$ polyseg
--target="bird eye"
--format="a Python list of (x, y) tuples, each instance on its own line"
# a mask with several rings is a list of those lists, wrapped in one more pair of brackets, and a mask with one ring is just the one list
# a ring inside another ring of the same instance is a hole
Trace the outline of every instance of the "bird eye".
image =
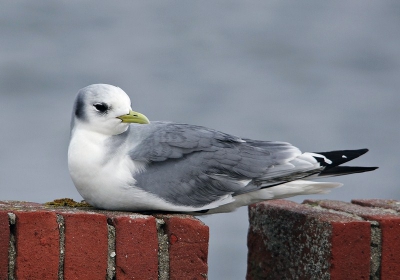
[(104, 113), (110, 108), (106, 105), (108, 104), (102, 103), (95, 103), (97, 104), (93, 104), (93, 105), (97, 111), (102, 112), (100, 113)]

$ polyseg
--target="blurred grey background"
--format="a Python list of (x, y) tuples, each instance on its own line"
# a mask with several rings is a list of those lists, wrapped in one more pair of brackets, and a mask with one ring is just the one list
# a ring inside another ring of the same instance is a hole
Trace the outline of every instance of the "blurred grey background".
[[(76, 92), (82, 87), (95, 83), (108, 83), (121, 87), (130, 95), (134, 109), (145, 114), (152, 120), (168, 120), (202, 125), (240, 136), (258, 139), (288, 141), (305, 151), (324, 151), (337, 149), (370, 148), (370, 152), (354, 162), (355, 165), (380, 166), (376, 172), (335, 178), (346, 185), (328, 195), (313, 197), (348, 201), (353, 198), (383, 198), (400, 199), (399, 145), (400, 131), (400, 1), (394, 1), (159, 1), (0, 1), (0, 200), (24, 200), (42, 202), (64, 197), (81, 199), (70, 180), (67, 167), (70, 113)], [(210, 226), (209, 279), (244, 279), (246, 270), (247, 209), (243, 208), (233, 213), (210, 216), (201, 219)], [(301, 202), (306, 196), (293, 199)]]

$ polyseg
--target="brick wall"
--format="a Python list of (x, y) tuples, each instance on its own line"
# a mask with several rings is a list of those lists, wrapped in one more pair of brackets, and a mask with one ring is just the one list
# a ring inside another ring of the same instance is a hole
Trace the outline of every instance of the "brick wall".
[(248, 265), (247, 280), (258, 279), (400, 279), (400, 202), (392, 200), (375, 200), (354, 200), (350, 203), (325, 200), (307, 200), (300, 204), (284, 200), (278, 200), (260, 203), (249, 206), (249, 212), (250, 224), (248, 236)]
[(207, 226), (193, 217), (185, 215), (143, 215), (125, 212), (104, 211), (87, 208), (83, 209), (64, 207), (50, 208), (40, 204), (28, 202), (0, 201), (0, 280), (7, 279), (207, 279), (207, 263), (209, 231)]

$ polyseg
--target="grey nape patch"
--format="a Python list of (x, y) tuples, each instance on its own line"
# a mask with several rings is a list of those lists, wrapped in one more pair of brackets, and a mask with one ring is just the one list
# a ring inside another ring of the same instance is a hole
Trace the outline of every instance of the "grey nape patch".
[(161, 280), (168, 280), (169, 278), (169, 248), (168, 237), (165, 232), (164, 227), (165, 229), (165, 220), (156, 218), (156, 222), (158, 239), (159, 248), (158, 249), (158, 279)]
[(115, 240), (116, 232), (115, 227), (109, 224), (108, 225), (108, 255), (107, 274), (107, 280), (111, 280), (115, 279), (116, 269), (116, 255)]
[(57, 214), (57, 222), (59, 229), (59, 263), (58, 276), (58, 280), (63, 280), (64, 278), (64, 268), (65, 248), (65, 226), (64, 219), (62, 215)]
[(81, 121), (85, 121), (86, 119), (86, 114), (84, 108), (85, 103), (84, 102), (84, 97), (81, 91), (80, 91), (77, 96), (75, 101), (74, 108), (74, 113), (76, 117), (77, 118), (81, 120)]
[(10, 230), (9, 242), (8, 259), (9, 262), (8, 267), (8, 279), (10, 280), (14, 280), (15, 278), (14, 272), (15, 272), (16, 249), (15, 244), (15, 231), (16, 217), (14, 213), (8, 213)]

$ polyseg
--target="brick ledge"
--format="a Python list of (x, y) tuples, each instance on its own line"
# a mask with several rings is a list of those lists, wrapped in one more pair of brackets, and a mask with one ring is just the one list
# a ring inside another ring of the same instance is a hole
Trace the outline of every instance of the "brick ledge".
[(278, 200), (259, 203), (249, 206), (249, 214), (250, 224), (248, 236), (248, 267), (246, 279), (292, 279), (296, 278), (307, 279), (397, 279), (400, 274), (400, 207), (400, 201), (394, 200), (372, 199), (366, 200), (356, 199), (350, 203), (338, 201), (324, 200), (307, 200), (300, 204), (285, 200)]
[(208, 267), (207, 263), (209, 232), (208, 227), (194, 217), (187, 215), (144, 215), (133, 213), (98, 210), (89, 208), (84, 209), (65, 207), (52, 208), (38, 203), (14, 201), (0, 201), (0, 279), (62, 279), (66, 278), (89, 279), (206, 279)]

